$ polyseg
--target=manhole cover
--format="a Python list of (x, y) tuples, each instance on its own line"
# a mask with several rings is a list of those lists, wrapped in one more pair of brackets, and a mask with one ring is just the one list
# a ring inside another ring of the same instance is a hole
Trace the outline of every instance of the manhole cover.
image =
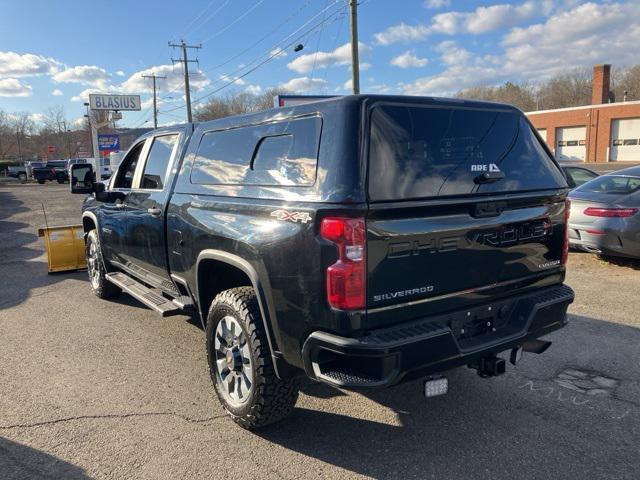
[(611, 396), (619, 384), (618, 380), (606, 376), (598, 372), (575, 369), (574, 368), (561, 370), (553, 380), (558, 384), (566, 388), (586, 395), (597, 396)]

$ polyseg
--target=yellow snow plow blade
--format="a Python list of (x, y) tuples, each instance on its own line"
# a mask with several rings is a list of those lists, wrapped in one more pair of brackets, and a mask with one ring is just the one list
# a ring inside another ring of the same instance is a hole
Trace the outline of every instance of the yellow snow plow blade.
[(44, 237), (45, 245), (48, 257), (48, 273), (86, 268), (85, 249), (83, 225), (68, 225), (66, 226), (59, 226), (38, 228), (38, 233), (39, 237)]

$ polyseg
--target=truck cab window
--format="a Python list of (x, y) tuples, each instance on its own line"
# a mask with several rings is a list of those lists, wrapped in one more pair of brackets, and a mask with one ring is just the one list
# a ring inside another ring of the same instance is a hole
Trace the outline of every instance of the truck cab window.
[(112, 188), (127, 189), (132, 188), (133, 179), (140, 155), (140, 154), (146, 141), (142, 141), (133, 147), (125, 158), (122, 163), (122, 168), (120, 168), (115, 182)]
[(145, 189), (162, 190), (164, 186), (164, 179), (172, 154), (173, 150), (178, 138), (178, 134), (158, 136), (154, 138), (145, 166), (141, 184), (141, 188)]

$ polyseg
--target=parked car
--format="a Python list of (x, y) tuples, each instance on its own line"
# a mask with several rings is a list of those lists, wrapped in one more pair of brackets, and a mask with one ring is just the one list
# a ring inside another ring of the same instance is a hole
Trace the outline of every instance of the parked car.
[(384, 387), (426, 376), (425, 396), (446, 393), (447, 381), (442, 372), (467, 364), (483, 377), (499, 376), (507, 368), (500, 352), (508, 352), (514, 365), (523, 351), (541, 353), (551, 344), (538, 338), (567, 324), (566, 310), (574, 294), (564, 282), (567, 253), (567, 183), (557, 163), (519, 109), (494, 103), (414, 97), (361, 95), (345, 97), (152, 131), (135, 141), (107, 185), (92, 182), (90, 165), (72, 165), (72, 193), (89, 193), (82, 212), (91, 289), (102, 299), (125, 291), (163, 315), (192, 311), (203, 324), (211, 376), (217, 396), (229, 415), (244, 428), (256, 428), (279, 420), (290, 413), (298, 396), (298, 378), (303, 375), (332, 386), (350, 389)]
[(581, 166), (577, 166), (572, 164), (561, 163), (560, 165), (567, 179), (570, 188), (575, 188), (585, 183), (590, 180), (599, 176), (599, 174), (587, 168)]
[(628, 168), (600, 176), (582, 185), (570, 193), (571, 202), (570, 227), (570, 246), (590, 252), (607, 255), (640, 258), (640, 166)]
[(31, 161), (26, 161), (25, 164), (26, 169), (28, 178), (33, 178), (33, 169), (36, 168), (44, 167), (46, 166), (46, 162)]
[(28, 178), (26, 167), (24, 165), (20, 166), (7, 166), (7, 174), (9, 177), (16, 178), (22, 183), (26, 183)]
[(69, 176), (67, 168), (67, 160), (53, 160), (46, 163), (44, 167), (37, 167), (33, 168), (33, 177), (38, 183), (43, 184), (47, 181), (51, 181), (55, 180), (61, 184), (69, 180)]

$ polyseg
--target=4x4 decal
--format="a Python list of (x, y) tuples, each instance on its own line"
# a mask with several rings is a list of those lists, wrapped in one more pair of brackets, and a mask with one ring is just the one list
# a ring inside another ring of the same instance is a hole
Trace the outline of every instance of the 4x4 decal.
[(284, 221), (291, 221), (295, 223), (300, 222), (304, 224), (308, 223), (312, 219), (311, 215), (307, 212), (292, 212), (280, 209), (274, 211), (269, 214), (273, 217), (275, 217), (279, 220)]

